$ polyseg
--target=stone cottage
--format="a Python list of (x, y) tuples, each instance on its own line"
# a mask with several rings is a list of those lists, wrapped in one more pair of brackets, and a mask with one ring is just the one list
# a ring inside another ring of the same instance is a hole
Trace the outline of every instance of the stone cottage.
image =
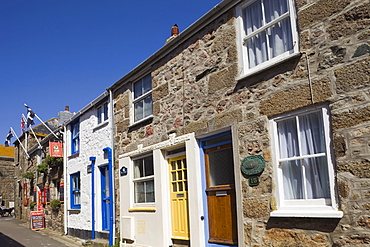
[(0, 198), (0, 203), (7, 208), (11, 208), (14, 207), (14, 190), (17, 179), (15, 178), (14, 159), (14, 146), (8, 146), (0, 145)]
[[(62, 144), (63, 140), (63, 130), (62, 125), (65, 118), (70, 117), (70, 113), (67, 108), (66, 111), (59, 112), (59, 117), (50, 119), (36, 126), (32, 126), (27, 130), (14, 142), (15, 146), (15, 175), (17, 178), (17, 184), (15, 190), (15, 208), (16, 218), (29, 222), (30, 220), (30, 213), (34, 211), (42, 212), (45, 218), (45, 222), (44, 227), (54, 230), (62, 232), (64, 228), (64, 213), (62, 205), (64, 201), (64, 184)], [(54, 154), (52, 156), (50, 150), (55, 150)]]
[(84, 239), (93, 239), (97, 238), (109, 240), (109, 245), (113, 245), (115, 237), (114, 206), (113, 170), (112, 149), (113, 145), (112, 128), (112, 115), (111, 96), (107, 90), (95, 99), (68, 119), (65, 123), (64, 139), (65, 147), (64, 151), (65, 155), (64, 169), (66, 178), (65, 185), (65, 202), (64, 206), (65, 214), (65, 233), (74, 236)]
[(116, 204), (120, 246), (365, 246), (370, 244), (370, 207), (369, 202), (370, 180), (370, 138), (370, 56), (370, 5), (368, 1), (351, 0), (286, 0), (272, 1), (224, 0), (187, 29), (172, 39), (154, 54), (110, 87), (114, 98), (114, 122), (116, 185), (120, 194)]

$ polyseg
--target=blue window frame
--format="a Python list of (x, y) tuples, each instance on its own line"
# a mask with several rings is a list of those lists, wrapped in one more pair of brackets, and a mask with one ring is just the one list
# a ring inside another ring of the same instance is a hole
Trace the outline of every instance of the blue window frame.
[(79, 120), (77, 120), (71, 124), (71, 149), (72, 147), (71, 153), (74, 154), (79, 152), (80, 151), (80, 147), (79, 130), (80, 130), (79, 125)]
[(81, 208), (80, 195), (80, 172), (69, 175), (71, 176), (70, 177), (70, 185), (71, 203), (71, 209), (79, 209)]

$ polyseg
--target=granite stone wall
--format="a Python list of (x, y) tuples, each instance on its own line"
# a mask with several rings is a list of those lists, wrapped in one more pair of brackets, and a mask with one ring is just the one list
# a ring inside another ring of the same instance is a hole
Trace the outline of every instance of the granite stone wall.
[[(366, 246), (370, 244), (370, 91), (370, 42), (369, 38), (370, 30), (369, 2), (358, 0), (333, 0), (329, 1), (301, 0), (296, 2), (301, 54), (258, 74), (238, 80), (241, 71), (238, 60), (236, 9), (231, 9), (181, 44), (173, 51), (151, 66), (153, 107), (153, 118), (131, 127), (130, 122), (131, 83), (125, 83), (115, 93), (114, 119), (115, 123), (115, 153), (117, 161), (120, 154), (136, 150), (139, 144), (146, 146), (168, 139), (171, 132), (179, 135), (194, 132), (197, 136), (232, 126), (237, 130), (237, 137), (239, 160), (235, 160), (235, 165), (239, 166), (243, 158), (251, 154), (250, 145), (255, 146), (254, 154), (261, 154), (266, 159), (266, 168), (259, 178), (260, 182), (258, 186), (250, 187), (247, 179), (240, 174), (243, 202), (243, 211), (244, 241), (245, 246)], [(269, 213), (276, 208), (274, 173), (272, 162), (271, 133), (269, 129), (269, 117), (323, 104), (328, 105), (331, 111), (332, 144), (335, 156), (336, 180), (339, 198), (339, 207), (344, 213), (343, 219), (309, 218), (272, 218)]]

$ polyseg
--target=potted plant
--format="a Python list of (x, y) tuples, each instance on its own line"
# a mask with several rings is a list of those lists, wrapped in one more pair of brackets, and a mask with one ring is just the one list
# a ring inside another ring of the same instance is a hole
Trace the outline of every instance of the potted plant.
[(23, 174), (23, 177), (29, 179), (33, 179), (34, 177), (34, 173), (32, 172), (27, 172)]
[(60, 209), (61, 204), (60, 200), (56, 199), (55, 199), (51, 201), (50, 204), (53, 210), (57, 210)]
[(48, 164), (44, 163), (42, 163), (37, 166), (37, 170), (38, 172), (46, 174), (48, 170)]
[(50, 166), (58, 166), (63, 164), (63, 158), (58, 157), (54, 157), (48, 156), (45, 158), (45, 163)]

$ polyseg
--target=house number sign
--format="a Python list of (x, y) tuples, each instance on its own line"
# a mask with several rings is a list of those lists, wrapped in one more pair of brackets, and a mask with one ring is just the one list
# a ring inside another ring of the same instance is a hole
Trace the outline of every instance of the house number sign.
[(249, 156), (244, 159), (241, 164), (241, 170), (244, 175), (250, 176), (249, 179), (249, 185), (251, 186), (255, 186), (259, 184), (259, 180), (257, 175), (261, 173), (264, 169), (265, 167), (265, 163), (266, 163), (264, 159), (261, 155), (252, 155), (254, 156)]

